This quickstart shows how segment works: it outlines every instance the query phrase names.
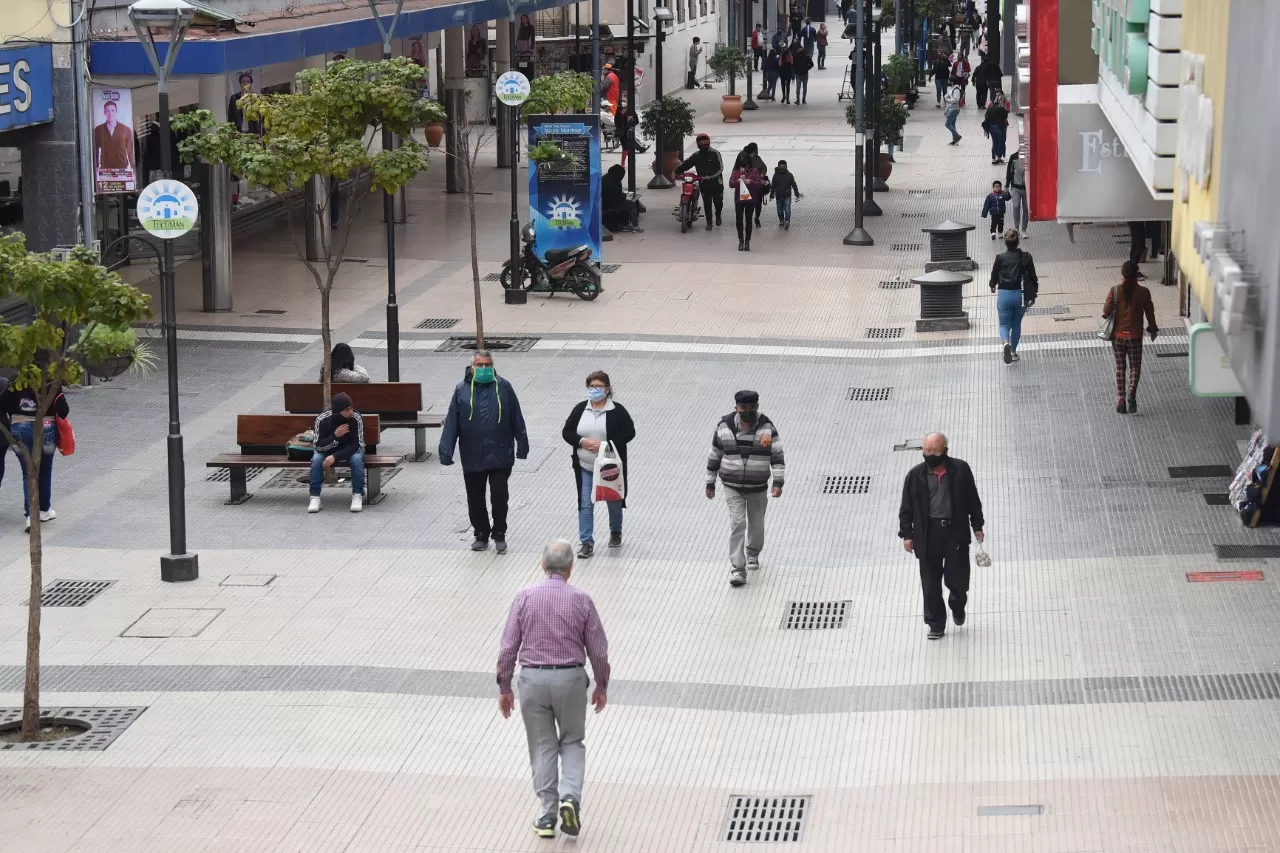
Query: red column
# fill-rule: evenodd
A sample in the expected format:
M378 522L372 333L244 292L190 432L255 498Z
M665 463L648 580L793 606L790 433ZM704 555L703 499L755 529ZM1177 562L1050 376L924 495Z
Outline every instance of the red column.
M1029 7L1029 33L1031 56L1031 80L1029 142L1030 172L1029 176L1030 214L1032 220L1056 220L1058 152L1057 93L1058 83L1058 36L1059 0L1034 0Z

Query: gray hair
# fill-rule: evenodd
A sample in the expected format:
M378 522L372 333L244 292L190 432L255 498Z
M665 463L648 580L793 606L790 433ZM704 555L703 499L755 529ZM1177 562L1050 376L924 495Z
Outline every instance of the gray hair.
M555 539L544 546L542 557L542 568L547 575L561 573L572 568L574 561L574 555L572 546L568 541L561 539Z
M493 359L492 354L487 350L477 348L473 354L473 364L476 358L488 358L491 362Z

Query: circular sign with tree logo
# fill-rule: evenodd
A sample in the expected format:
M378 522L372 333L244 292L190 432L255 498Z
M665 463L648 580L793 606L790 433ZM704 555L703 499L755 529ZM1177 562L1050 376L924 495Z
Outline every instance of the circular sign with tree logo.
M531 91L530 81L523 73L516 71L507 71L497 78L495 85L497 99L502 103L509 106L518 106L522 104L530 97Z
M138 221L147 232L161 239L173 239L188 233L195 225L198 215L198 203L193 191L186 185L175 180L161 179L150 184L139 193L136 210Z

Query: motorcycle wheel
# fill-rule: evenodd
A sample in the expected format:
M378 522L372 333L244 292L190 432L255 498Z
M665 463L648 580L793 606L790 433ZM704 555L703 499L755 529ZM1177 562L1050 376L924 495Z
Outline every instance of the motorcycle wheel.
M569 271L566 276L567 282L578 297L586 301L593 301L600 293L600 287L594 276L581 268L576 268Z
M691 217L690 205L686 202L682 202L680 206L680 219L681 233L685 233L689 230Z
M521 264L521 272L520 289L529 290L533 287L533 281L531 272L527 265ZM511 289L511 280L510 263L506 262L501 270L499 279L501 286L505 289Z

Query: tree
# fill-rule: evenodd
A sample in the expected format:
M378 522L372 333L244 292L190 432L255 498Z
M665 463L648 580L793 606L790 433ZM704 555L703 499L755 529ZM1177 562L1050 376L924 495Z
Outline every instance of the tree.
M485 348L481 280L479 268L475 195L475 174L480 151L496 137L496 126L490 126L487 122L475 124L468 122L467 114L471 101L469 89L463 99L461 114L454 117L454 123L446 129L446 134L451 134L454 142L453 149L447 154L461 164L464 172L464 188L467 198L470 233L470 255L473 284L473 296L476 318L476 345L479 350ZM518 168L513 161L511 169Z
M409 137L415 127L445 117L440 104L419 97L426 71L407 56L378 62L342 60L323 70L309 69L298 73L296 93L268 95L244 94L241 104L246 120L261 123L262 133L244 133L231 123L215 124L209 111L201 110L176 116L171 125L180 132L203 130L184 139L179 148L185 161L203 158L206 162L227 165L231 171L284 197L295 250L320 290L324 399L331 397L330 369L331 365L330 294L343 261L352 224L372 191L397 192L428 166L428 149ZM347 203L339 206L339 224L333 233L320 226L322 259L314 262L306 257L304 227L313 215L324 227L333 201L329 192L309 210L303 199L305 185L315 176L330 181L354 178L356 186L368 181L370 193L353 192ZM385 126L404 141L399 149L374 151L372 146Z
M584 73L566 71L544 76L540 76L531 81L530 94L523 107L525 112L539 112L553 114L587 112L595 86L594 77Z
M39 680L42 567L39 474L43 461L40 436L43 415L55 401L64 384L81 381L84 364L133 354L132 336L116 334L93 334L99 328L122 331L150 315L150 298L100 265L94 252L82 247L72 251L70 260L58 261L48 254L27 253L22 233L0 236L0 298L18 297L36 309L30 325L0 324L0 367L16 371L9 388L16 391L30 390L36 398L32 448L15 438L11 430L0 425L0 431L25 466L30 509L29 551L30 569L26 662L21 739L37 740L40 728ZM79 326L85 330L73 341L73 332Z

